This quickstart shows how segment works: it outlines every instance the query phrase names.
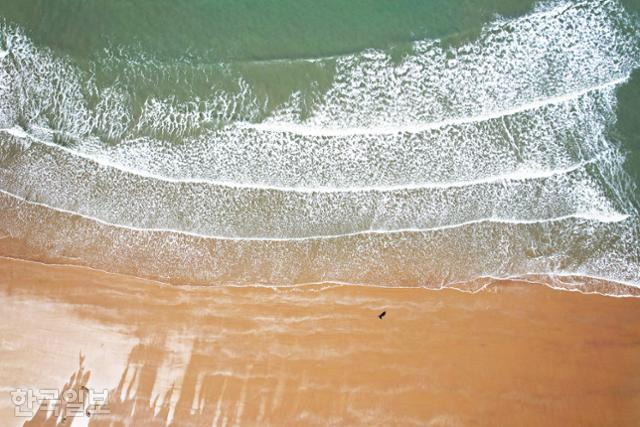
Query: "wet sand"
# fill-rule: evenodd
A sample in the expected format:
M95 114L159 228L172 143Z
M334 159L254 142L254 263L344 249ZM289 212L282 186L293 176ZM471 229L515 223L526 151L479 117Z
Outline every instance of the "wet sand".
M640 299L609 297L554 290L545 286L519 282L492 282L481 292L469 293L453 290L400 289L338 286L313 286L290 289L175 286L73 266L55 266L0 257L0 292L3 322L0 347L1 425L20 425L28 418L15 418L8 391L17 387L62 388L75 373L67 387L111 388L110 414L78 418L74 425L106 425L115 420L127 425L315 425L338 424L361 425L491 425L637 425L640 421ZM57 425L42 410L28 425ZM79 354L83 353L82 372L78 372ZM385 309L388 314L381 320L376 316Z

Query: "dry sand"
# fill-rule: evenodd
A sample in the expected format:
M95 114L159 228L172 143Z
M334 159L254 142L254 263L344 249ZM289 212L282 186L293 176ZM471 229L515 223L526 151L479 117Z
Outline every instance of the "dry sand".
M1 425L19 425L28 419L14 417L9 391L16 387L73 388L112 389L108 414L75 419L74 425L166 425L312 425L321 424L378 425L488 425L638 425L640 421L640 299L609 297L554 290L545 286L518 282L495 282L476 294L452 290L399 289L339 286L313 286L290 289L175 286L73 266L56 266L2 257L0 261L0 293L3 321L0 353ZM29 425L56 425L56 420L41 410ZM388 314L381 320L376 316L385 309ZM79 352L85 359L79 369Z

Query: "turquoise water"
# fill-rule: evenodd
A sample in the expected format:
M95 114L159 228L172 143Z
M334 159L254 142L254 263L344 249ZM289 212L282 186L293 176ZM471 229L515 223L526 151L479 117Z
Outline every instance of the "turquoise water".
M638 2L504 1L298 1L294 2L200 1L6 1L0 5L0 191L0 224L6 232L51 255L110 270L203 282L264 283L278 285L325 281L395 285L442 286L483 276L584 275L640 286L639 212L640 152L638 93L640 86L640 23Z

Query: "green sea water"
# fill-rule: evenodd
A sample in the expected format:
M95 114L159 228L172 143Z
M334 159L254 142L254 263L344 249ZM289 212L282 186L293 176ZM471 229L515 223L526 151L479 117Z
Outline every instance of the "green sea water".
M396 272L401 270L412 284L444 284L485 275L582 274L640 285L640 4L638 0L422 0L249 1L245 0L5 0L0 3L0 129L0 190L17 200L48 207L57 215L77 214L114 227L104 234L119 247L140 253L150 248L179 264L172 268L205 281L226 280L289 284L311 279L398 285ZM177 234L143 242L118 228ZM61 236L35 243L57 253L72 253ZM47 224L42 218L26 220L19 215L11 234L20 235L32 223ZM172 262L149 261L146 272L167 275ZM92 265L116 270L120 253L114 253L108 266L103 259L86 260ZM210 242L182 242L193 235ZM20 209L9 203L0 214Z
M0 7L2 16L27 28L34 40L56 50L80 57L89 57L105 48L136 45L146 52L174 57L193 55L212 61L268 60L294 58L313 58L351 53L370 48L386 48L425 38L440 38L476 32L487 21L496 15L513 16L525 13L534 3L527 0L463 0L459 1L437 0L430 1L408 0L391 1L365 0L342 1L338 0L257 1L243 0L99 0L95 1L67 0L52 2L44 0L5 0Z

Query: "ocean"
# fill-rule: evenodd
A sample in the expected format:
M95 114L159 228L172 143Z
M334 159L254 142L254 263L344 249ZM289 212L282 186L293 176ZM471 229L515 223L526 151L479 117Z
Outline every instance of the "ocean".
M635 294L640 286L640 6L628 1L322 1L71 1L3 0L0 9L0 230L23 245L3 252L7 255L86 266L174 283L285 286L324 283L437 288L472 283L481 278L549 278L556 286L615 295Z

